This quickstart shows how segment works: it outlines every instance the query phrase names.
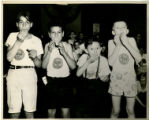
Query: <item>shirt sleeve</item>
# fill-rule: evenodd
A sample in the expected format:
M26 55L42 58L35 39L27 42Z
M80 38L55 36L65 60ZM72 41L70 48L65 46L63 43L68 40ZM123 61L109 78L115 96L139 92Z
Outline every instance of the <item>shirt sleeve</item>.
M43 54L43 47L40 39L39 38L37 43L36 41L36 45L37 55L38 56L40 55Z
M79 59L77 63L78 67L80 67L85 63L87 59L87 55L85 54L83 54Z
M98 72L99 77L109 75L111 73L107 59L105 57L101 57L99 69L99 74Z
M13 33L10 33L8 36L7 41L6 39L5 46L8 47L12 47L14 44L16 40L17 34Z

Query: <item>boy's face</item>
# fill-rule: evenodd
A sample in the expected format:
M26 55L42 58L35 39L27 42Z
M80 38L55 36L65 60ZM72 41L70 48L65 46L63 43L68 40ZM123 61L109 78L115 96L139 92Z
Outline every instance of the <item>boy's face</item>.
M97 42L93 42L92 44L88 45L87 50L90 56L96 55L99 56L101 51L101 47L99 43Z
M29 21L23 16L21 16L19 22L16 23L17 28L18 26L19 31L21 31L28 32L32 26L33 24L33 23Z
M64 35L64 32L63 32L61 27L57 26L53 26L55 27L51 27L51 31L49 32L49 36L54 42L59 43L62 39Z
M128 31L127 26L125 22L116 22L115 24L114 22L113 31L115 35L127 34Z
M71 38L75 38L76 36L77 35L73 32L71 32L70 36Z
M77 42L76 41L74 45L75 49L79 49L80 48L80 44Z

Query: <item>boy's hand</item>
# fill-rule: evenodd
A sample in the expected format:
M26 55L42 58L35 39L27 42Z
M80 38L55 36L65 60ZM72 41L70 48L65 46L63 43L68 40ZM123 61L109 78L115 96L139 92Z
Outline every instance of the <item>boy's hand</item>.
M67 54L66 53L65 49L62 43L59 43L58 47L61 54L63 55Z
M95 54L93 55L89 58L89 63L91 63L95 62L98 58L99 56Z
M107 76L100 76L100 79L104 82L108 82L109 80L109 75L105 75Z
M32 60L36 58L37 56L37 51L33 49L31 50L27 50L28 52L29 58L33 59Z
M28 35L28 33L26 32L20 31L17 36L17 40L21 42L23 42Z
M115 35L114 37L114 41L117 46L122 44L120 40L120 36L119 35Z
M48 49L49 52L53 52L52 51L55 46L54 40L53 42L52 40L49 44Z
M122 44L127 46L128 42L127 35L126 33L122 33L120 36L120 41L121 39Z

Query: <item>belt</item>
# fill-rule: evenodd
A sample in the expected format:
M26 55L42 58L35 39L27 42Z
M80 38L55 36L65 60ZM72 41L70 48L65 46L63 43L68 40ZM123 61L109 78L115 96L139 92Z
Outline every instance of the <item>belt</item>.
M10 69L16 69L29 68L34 68L34 66L18 66L10 65Z

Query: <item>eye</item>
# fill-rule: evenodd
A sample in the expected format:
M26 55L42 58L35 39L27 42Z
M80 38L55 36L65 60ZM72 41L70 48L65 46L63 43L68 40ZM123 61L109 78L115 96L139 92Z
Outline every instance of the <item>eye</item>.
M23 22L24 21L19 21L19 24L22 24Z
M30 22L28 21L25 23L30 24Z

